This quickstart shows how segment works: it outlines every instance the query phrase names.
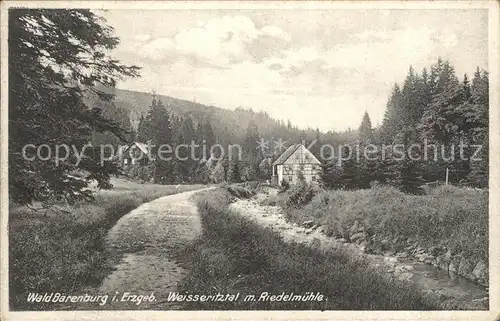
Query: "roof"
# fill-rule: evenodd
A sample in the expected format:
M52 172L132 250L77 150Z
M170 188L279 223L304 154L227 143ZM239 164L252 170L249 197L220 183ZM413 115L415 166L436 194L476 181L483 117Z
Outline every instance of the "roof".
M216 158L212 155L207 159L201 158L203 159L199 162L205 164L206 167L210 168L214 166L217 162Z
M307 152L305 155L306 162L303 163L314 164L321 164L321 162L317 159L315 155L308 150L303 144L297 144L290 146L284 153L280 155L272 165L281 165L285 163L302 145ZM310 155L312 157L307 157Z
M279 156L272 165L274 166L276 165L280 165L284 164L289 157L302 145L300 144L294 144L287 148L284 153Z
M135 142L135 145L138 146L145 155L149 155L150 153L149 149L147 144L139 142Z
M138 147L144 154L144 155L148 155L150 154L149 149L147 144L139 142L133 142L126 146L122 146L120 147L124 147L122 151L123 155L124 154L130 150L134 145Z

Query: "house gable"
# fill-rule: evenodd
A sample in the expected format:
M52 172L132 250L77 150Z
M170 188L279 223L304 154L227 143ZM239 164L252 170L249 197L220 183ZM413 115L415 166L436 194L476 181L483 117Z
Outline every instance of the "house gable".
M130 144L126 145L119 146L117 155L115 155L115 159L118 159L123 165L135 164L135 162L140 161L144 165L149 164L149 158L151 153L148 145L143 143L137 142L131 142Z
M132 143L128 145L128 146L124 151L124 153L128 153L129 152L135 148L137 148L142 152L144 156L149 156L150 153L148 145L143 143L137 142L132 142Z
M301 145L299 144L294 144L289 147L276 159L272 165L274 166L277 165L282 165Z
M314 164L318 165L322 163L315 157L313 153L308 150L304 145L299 145L287 158L283 163L288 165L291 164Z

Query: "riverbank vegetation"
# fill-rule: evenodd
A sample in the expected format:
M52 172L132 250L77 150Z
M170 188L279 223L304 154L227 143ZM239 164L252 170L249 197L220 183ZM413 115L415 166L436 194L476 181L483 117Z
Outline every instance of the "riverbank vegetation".
M340 190L324 190L302 183L265 202L280 205L285 209L287 220L300 224L304 221L313 219L317 225L327 225L332 233L343 238L349 239L348 232L356 225L356 232L361 231L370 235L380 235L392 240L396 237L406 240L411 240L427 247L443 246L450 250L451 255L459 253L474 260L488 261L488 190L443 186L427 189L424 195L407 194L389 186L378 186L368 189L350 191Z

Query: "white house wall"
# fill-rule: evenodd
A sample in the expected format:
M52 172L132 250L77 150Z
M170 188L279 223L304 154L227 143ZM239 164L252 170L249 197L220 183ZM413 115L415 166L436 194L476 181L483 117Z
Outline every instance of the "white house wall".
M276 169L278 178L278 184L280 184L280 186L283 178L283 165L276 165Z

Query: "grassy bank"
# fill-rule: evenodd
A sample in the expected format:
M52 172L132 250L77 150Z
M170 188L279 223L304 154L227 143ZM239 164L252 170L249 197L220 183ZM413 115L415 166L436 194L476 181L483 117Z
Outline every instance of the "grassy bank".
M140 205L156 198L181 192L200 188L200 185L180 186L167 186L151 184L140 184L116 179L114 190L97 192L94 202L80 204L67 208L63 211L33 211L26 208L11 209L9 216L9 279L10 307L14 310L21 310L34 307L26 303L27 292L58 292L70 294L78 292L82 287L98 285L110 271L113 261L117 258L105 249L105 239L107 232L121 217ZM40 309L51 308L41 305L35 305Z
M324 191L316 190L311 193L311 188L303 187L296 187L270 201L285 208L288 220L299 223L313 218L319 225L327 225L335 235L349 239L350 234L362 231L371 236L376 235L391 241L398 237L402 241L410 240L426 247L439 246L448 248L452 255L458 253L472 260L481 260L488 261L488 192L484 190L465 189L452 186L442 186L427 190L425 195L411 195L403 193L391 187L377 186L371 189L351 191ZM306 202L290 202L291 199L305 199L305 195L309 197Z
M204 294L229 293L240 293L240 299L235 302L191 302L184 306L185 309L255 309L266 310L301 309L390 310L432 309L433 307L422 299L417 291L407 284L390 280L377 270L369 266L367 262L354 259L341 251L335 251L326 253L313 246L285 243L278 233L249 221L239 214L229 210L228 205L235 195L224 189L204 192L198 196L198 206L202 221L202 236L193 247L192 268L180 287L181 292ZM268 292L272 294L318 292L326 297L320 302L289 301L285 302L258 301L262 292ZM244 301L245 295L255 295L255 301Z

